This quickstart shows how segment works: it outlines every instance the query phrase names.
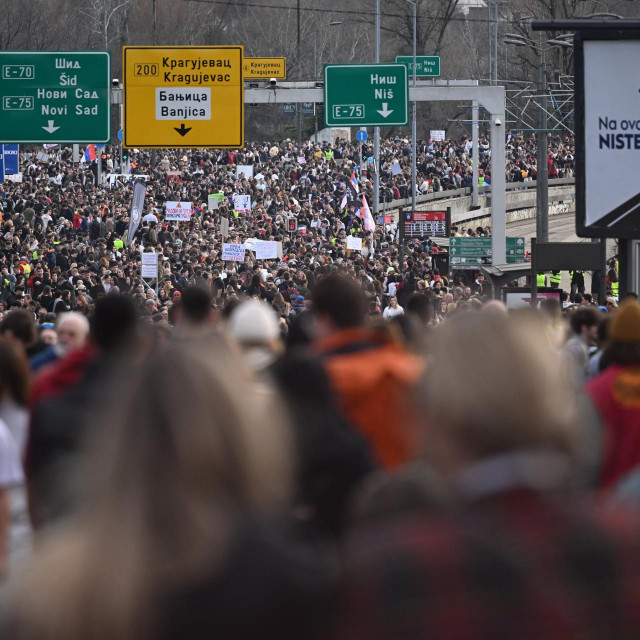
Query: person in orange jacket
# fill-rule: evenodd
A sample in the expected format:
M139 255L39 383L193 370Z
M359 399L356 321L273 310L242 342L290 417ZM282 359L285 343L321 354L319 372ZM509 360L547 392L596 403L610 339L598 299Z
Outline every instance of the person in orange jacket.
M313 347L324 363L338 400L338 405L351 424L368 439L379 462L386 468L398 467L418 454L416 410L413 403L413 389L423 371L423 361L404 349L383 333L375 331L365 326L367 303L363 292L356 282L338 275L331 275L317 283L313 291L312 312L314 317L317 339Z

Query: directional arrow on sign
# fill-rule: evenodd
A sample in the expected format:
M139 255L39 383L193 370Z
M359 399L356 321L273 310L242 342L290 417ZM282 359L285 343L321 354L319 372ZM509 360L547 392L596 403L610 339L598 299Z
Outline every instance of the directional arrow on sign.
M181 124L180 128L175 127L174 129L183 137L193 128L191 127L186 128L184 123L181 123Z
M48 120L48 126L42 126L42 128L46 131L51 134L53 133L61 127L57 126L54 126L54 121L52 120Z
M387 118L394 111L388 109L388 103L383 103L382 106L382 110L377 110L381 115L383 118Z

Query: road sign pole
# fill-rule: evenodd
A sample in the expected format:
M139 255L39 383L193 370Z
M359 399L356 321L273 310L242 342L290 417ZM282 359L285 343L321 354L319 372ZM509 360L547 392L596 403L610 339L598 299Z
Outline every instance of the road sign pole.
M539 76L538 80L539 102L539 119L537 137L537 194L537 203L536 234L539 242L548 242L548 151L546 81L546 68L542 52L538 52L538 70Z
M120 150L119 148L120 156L119 166L120 168L120 173L124 173L123 168L123 141L124 137L123 132L123 111L124 107L123 103L119 103L119 130L122 135L120 141Z
M403 262L405 250L405 220L404 209L401 208L399 211L399 225L398 230L399 234L400 260L400 271L403 267Z
M478 101L474 100L472 103L472 185L472 208L479 208L479 121L479 114Z
M620 291L620 297L624 296L628 293L637 293L640 288L640 241L631 239L621 239L618 241L619 247L619 269Z
M379 177L380 173L379 169L380 159L380 129L377 125L374 130L374 204L374 215L379 215L379 194L380 190ZM375 62L380 63L380 0L376 0L375 11ZM325 113L327 108L325 100Z
M537 240L534 236L531 240L531 267L530 276L531 298L531 305L533 308L537 308L537 279L536 250Z
M412 102L412 189L412 211L416 211L417 173L416 167L417 163L417 145L416 102L414 98ZM417 5L420 0L411 0L413 7L413 88L415 89L416 85L417 65L416 55L417 41Z
M492 116L490 141L491 149L491 205L493 265L506 264L506 206L505 185L506 181L505 172L505 139L504 130L505 114L503 105L501 114Z

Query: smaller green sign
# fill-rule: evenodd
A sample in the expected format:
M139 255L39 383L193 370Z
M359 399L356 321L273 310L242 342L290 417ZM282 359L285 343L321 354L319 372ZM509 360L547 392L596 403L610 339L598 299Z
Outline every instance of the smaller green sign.
M451 237L450 242L451 266L471 266L488 265L492 264L492 237ZM512 238L508 237L506 240L506 258L507 264L521 263L525 263L525 240L521 237Z
M416 56L416 76L421 77L439 77L441 73L440 56ZM396 63L403 64L408 67L408 75L413 77L413 56L397 56L395 60Z

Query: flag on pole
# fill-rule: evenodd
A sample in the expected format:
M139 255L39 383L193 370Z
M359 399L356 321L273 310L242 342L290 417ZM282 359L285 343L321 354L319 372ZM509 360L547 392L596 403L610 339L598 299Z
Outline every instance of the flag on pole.
M83 157L83 162L90 162L96 159L96 155L95 146L94 144L91 144L86 147Z
M146 185L141 182L135 182L134 187L130 217L130 221L127 239L126 245L130 245L141 221L146 191Z
M364 227L365 231L375 231L375 224L369 207L364 192L362 195L362 203L361 216L364 221Z
M348 192L346 189L340 205L340 209L342 212L345 208L347 204L348 200Z
M350 182L356 194L360 191L359 190L358 180L355 174L355 171L352 171L352 176L351 174Z

